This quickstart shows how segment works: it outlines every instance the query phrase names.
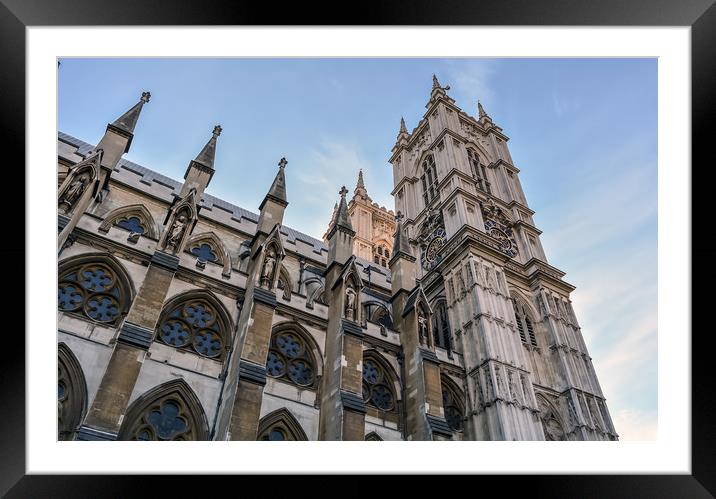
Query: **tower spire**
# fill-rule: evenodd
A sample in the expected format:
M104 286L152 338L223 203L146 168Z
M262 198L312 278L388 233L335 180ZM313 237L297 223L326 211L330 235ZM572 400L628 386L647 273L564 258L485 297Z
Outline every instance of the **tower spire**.
M141 96L140 101L109 125L130 134L133 134L142 108L145 103L149 102L151 95L149 91L144 91Z
M284 171L288 162L284 156L278 162L279 169L269 190L266 196L271 198L275 201L281 202L287 204L286 187L285 175Z
M355 195L363 198L367 198L367 191L365 187L362 170L361 168L359 171L356 187L354 191Z
M217 138L222 133L222 128L220 125L216 125L213 130L212 136L204 147L197 156L194 161L201 164L206 167L213 169L214 165Z
M345 229L351 232L354 232L350 218L348 215L348 211L346 197L348 191L344 185L339 192L341 198L338 205L338 210L336 214L334 222L329 230L329 234L340 228Z
M400 128L399 133L402 134L402 133L406 133L407 135L407 128L403 117L401 115Z

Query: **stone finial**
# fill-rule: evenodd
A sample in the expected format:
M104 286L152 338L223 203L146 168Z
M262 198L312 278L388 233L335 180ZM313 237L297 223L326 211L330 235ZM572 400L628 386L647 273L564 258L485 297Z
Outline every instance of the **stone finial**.
M363 189L365 188L362 170L362 167L359 171L357 183L356 187L357 189L359 188Z
M407 128L403 117L401 117L400 124L400 133L407 133Z
M142 92L140 100L144 102L144 103L148 103L151 97L151 93L149 91L145 91L143 92Z
M216 125L213 129L212 133L215 138L221 135L222 129L221 125Z
M284 169L286 166L288 162L285 157L282 157L279 162L278 165L280 169Z
M400 210L396 212L395 219L396 223L401 223L404 218L404 216L403 214Z
M344 186L342 186L341 191L340 189L339 193L344 200L348 192L347 188Z
M435 74L432 75L433 85L433 89L440 88L441 88L440 84Z

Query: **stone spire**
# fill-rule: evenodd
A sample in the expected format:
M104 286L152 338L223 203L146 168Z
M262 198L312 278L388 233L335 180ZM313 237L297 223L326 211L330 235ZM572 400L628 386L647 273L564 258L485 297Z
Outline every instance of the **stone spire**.
M151 95L149 91L143 92L139 101L131 108L116 120L109 125L129 134L133 134L142 108L145 103L149 102Z
M284 171L287 164L288 163L285 157L282 157L278 163L279 169L269 190L266 196L272 197L276 201L287 203L285 174Z
M355 195L365 199L367 198L367 191L365 187L362 170L361 168L359 171L357 183L354 192Z
M432 87L430 99L426 107L429 107L440 97L444 98L454 104L454 100L447 95L446 91L450 90L450 86L442 86L438 80L435 74L433 74Z
M214 164L217 138L221 134L222 130L221 125L216 125L213 130L212 136L207 143L194 160L194 162L199 163L208 168L214 169Z
M333 261L342 265L352 257L353 251L353 240L355 233L348 214L346 195L348 191L344 185L339 192L341 196L335 218L327 234L328 246L328 256L327 261L330 265Z
M399 135L400 134L407 133L407 128L403 117L401 115Z
M478 101L478 120L482 123L492 123L492 119L491 118L486 112L479 100Z
M339 203L338 210L334 224L330 232L332 232L337 228L342 228L347 230L353 232L353 228L350 219L348 215L348 211L346 199L346 195L348 191L344 185L339 192L341 196Z

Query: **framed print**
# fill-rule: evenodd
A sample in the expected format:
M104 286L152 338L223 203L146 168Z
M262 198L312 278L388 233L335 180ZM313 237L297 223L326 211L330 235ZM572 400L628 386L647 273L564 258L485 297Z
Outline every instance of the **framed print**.
M359 26L276 26L292 9L268 17L256 6L145 6L4 2L2 34L6 65L3 116L14 164L26 164L26 343L13 351L3 383L9 397L3 443L8 455L1 489L11 497L62 495L132 494L132 482L115 474L481 474L528 474L513 486L558 495L634 495L710 497L714 489L711 410L710 334L692 334L691 310L704 310L707 291L691 289L689 276L709 276L709 244L689 247L709 208L689 210L708 182L691 183L689 163L705 165L706 123L713 112L714 7L708 2L614 5L503 4L486 7L413 5L409 11L383 5ZM6 251L9 262L20 260L16 241ZM56 306L48 281L53 274L59 283ZM57 160L54 179L41 167ZM274 26L237 26L250 20Z

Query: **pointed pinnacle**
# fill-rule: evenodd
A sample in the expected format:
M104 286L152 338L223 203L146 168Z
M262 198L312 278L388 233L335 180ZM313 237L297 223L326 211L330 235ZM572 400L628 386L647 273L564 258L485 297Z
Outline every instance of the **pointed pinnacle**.
M401 117L400 126L400 133L407 133L407 128L403 117Z
M356 189L365 189L364 181L363 176L362 169L359 170L358 178L357 182Z

